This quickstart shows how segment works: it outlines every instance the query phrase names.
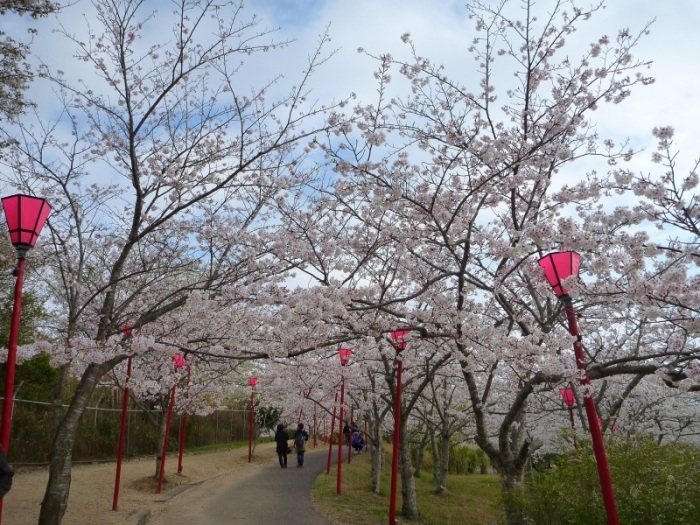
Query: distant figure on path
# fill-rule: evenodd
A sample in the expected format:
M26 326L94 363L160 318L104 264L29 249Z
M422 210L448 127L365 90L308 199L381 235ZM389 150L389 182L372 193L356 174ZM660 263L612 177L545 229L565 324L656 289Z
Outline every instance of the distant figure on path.
M299 423L296 430L294 438L294 445L296 449L297 455L297 468L303 468L304 461L305 445L309 438L308 433L304 429L304 423Z
M357 454L361 453L366 443L364 439L362 437L359 432L354 434L352 442L352 447L355 451Z
M0 445L0 498L1 500L4 496L10 489L12 485L13 477L14 473L9 464L5 455L3 448Z
M352 433L350 425L349 425L346 421L342 431L344 436L345 441L345 445L350 445Z
M279 423L275 435L276 449L281 469L282 468L287 468L287 455L289 450L288 441L289 436L283 424Z

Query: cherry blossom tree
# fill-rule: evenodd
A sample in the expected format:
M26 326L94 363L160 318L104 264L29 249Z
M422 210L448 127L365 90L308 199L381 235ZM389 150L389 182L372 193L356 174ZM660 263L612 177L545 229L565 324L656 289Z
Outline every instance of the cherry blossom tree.
M303 152L295 153L295 145L328 125L319 116L327 109L307 99L309 77L325 60L323 35L299 82L287 89L278 78L255 83L238 57L263 56L289 43L275 40L274 30L265 29L236 2L182 1L172 5L173 13L149 12L146 2L97 2L82 35L62 26L61 34L75 45L77 59L88 67L77 80L62 72L60 64L42 64L39 71L46 82L51 83L63 102L63 111L54 122L22 120L12 133L16 145L4 160L3 181L21 191L42 194L54 209L43 244L48 260L45 285L54 298L54 332L59 343L26 351L50 350L55 364L63 367L63 378L77 374L81 378L69 408L58 424L51 453L50 476L40 515L41 524L60 523L67 504L75 428L98 381L129 355L152 354L151 363L169 363L175 353L184 353L194 368L221 375L232 370L231 359L250 359L259 353L252 337L269 312L244 305L253 297L267 297L266 287L287 267L268 255L266 228L274 218L269 204L304 181ZM172 33L156 42L152 26L172 24ZM136 334L125 342L120 326L130 324ZM143 389L159 375L152 372L143 378Z
M338 125L320 146L338 179L314 187L316 194L295 208L287 207L287 237L306 243L287 252L285 260L323 287L346 289L345 306L350 315L338 315L347 332L373 337L399 323L413 328L425 340L441 339L459 362L475 419L476 441L502 476L505 491L519 484L530 453L539 445L528 422L540 397L550 395L561 383L578 378L562 311L535 261L551 249L576 250L584 255L584 280L570 285L581 319L589 365L600 410L606 402L613 417L621 400L641 384L640 377L659 373L681 384L697 361L695 345L680 333L675 312L682 292L693 309L693 285L681 292L678 287L692 282L692 266L673 257L681 248L673 243L663 249L649 242L643 220L662 226L651 210L614 205L617 192L641 191L625 171L614 168L636 154L624 143L618 144L597 135L594 116L605 104L622 104L634 89L654 81L643 73L648 64L633 57L634 48L649 29L621 30L615 38L600 34L575 59L575 52L565 51L568 39L597 13L601 4L584 11L568 1L554 1L540 20L531 2L524 2L526 10L514 12L511 3L469 5L478 33L470 50L476 59L477 82L462 81L419 53L409 35L403 35L412 55L404 60L387 55L377 56L378 99L374 105L358 104L350 115L335 113L330 120ZM572 168L583 157L600 158L615 169L607 174L573 175ZM410 83L411 92L404 96L390 94L394 71ZM618 397L605 401L606 386L619 376L627 376L626 384L606 391ZM508 516L511 524L521 521L515 511ZM659 190L649 192L647 197L661 199ZM672 302L666 290L672 285Z

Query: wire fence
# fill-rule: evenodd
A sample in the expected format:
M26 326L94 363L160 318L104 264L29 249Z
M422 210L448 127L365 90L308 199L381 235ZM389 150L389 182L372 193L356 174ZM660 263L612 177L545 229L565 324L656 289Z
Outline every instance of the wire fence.
M13 406L11 437L9 455L12 465L46 464L48 460L54 425L54 412L50 403L15 399ZM116 460L122 413L122 408L88 407L79 423L73 453L73 462L87 462ZM235 441L248 441L248 410L224 409L205 416L189 415L187 419L186 447L195 447L229 443ZM127 425L125 430L124 459L158 454L163 443L158 443L158 430L161 419L166 416L162 411L128 408L127 413ZM170 431L169 450L178 450L183 417L174 414ZM68 408L64 404L63 412Z

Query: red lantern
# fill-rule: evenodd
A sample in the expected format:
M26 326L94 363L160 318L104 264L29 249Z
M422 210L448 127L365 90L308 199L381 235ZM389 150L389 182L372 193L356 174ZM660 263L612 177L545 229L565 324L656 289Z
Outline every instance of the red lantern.
M256 385L258 380L257 377L249 377L248 380L249 387L250 386L254 388Z
M571 251L559 252L552 253L538 260L538 264L543 268L546 277L558 298L569 293L561 284L564 279L573 276L578 276L580 264L580 254Z
M12 243L18 250L26 251L34 246L51 210L45 199L24 195L15 195L1 199Z
M351 349L345 348L340 348L339 351L339 356L342 367L343 366L347 365L352 354L353 353Z
M407 343L404 338L409 334L410 330L403 330L399 329L391 332L391 337L394 342L394 347L398 353L406 349Z
M186 361L184 357L183 356L179 354L175 354L173 357L174 364L174 368L176 371L183 367L184 366Z
M565 403L567 407L572 407L575 403L575 398L573 388L569 387L560 389L560 394L564 403Z

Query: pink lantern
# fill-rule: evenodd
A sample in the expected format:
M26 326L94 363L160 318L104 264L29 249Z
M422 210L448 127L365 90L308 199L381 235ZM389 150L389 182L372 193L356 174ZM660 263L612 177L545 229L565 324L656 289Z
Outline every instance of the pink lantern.
M394 347L397 352L401 352L406 348L407 344L405 337L411 332L408 330L404 330L398 329L400 330L395 330L391 332L391 337L394 342Z
M175 370L178 370L184 366L186 361L184 357L183 356L179 354L175 354L173 357L174 364Z
M258 380L257 377L250 377L249 376L248 381L249 386L254 387L256 386Z
M561 284L564 279L573 276L578 276L580 264L580 254L571 251L565 252L555 252L547 255L538 260L538 264L543 268L546 277L558 298L569 293Z
M12 243L18 250L21 249L25 251L34 246L51 210L45 199L24 195L15 195L1 199Z
M353 353L351 349L341 347L339 350L339 356L342 367L343 366L347 365L352 354Z
M575 398L573 388L569 387L560 389L560 394L564 403L565 403L567 407L572 407L575 403Z
M121 328L123 336L126 338L130 336L132 332L132 325L128 324L124 324Z

